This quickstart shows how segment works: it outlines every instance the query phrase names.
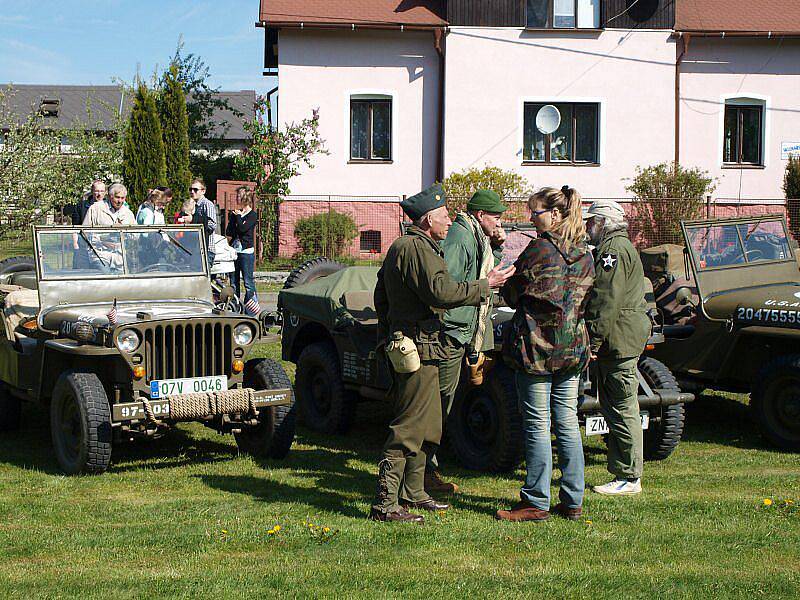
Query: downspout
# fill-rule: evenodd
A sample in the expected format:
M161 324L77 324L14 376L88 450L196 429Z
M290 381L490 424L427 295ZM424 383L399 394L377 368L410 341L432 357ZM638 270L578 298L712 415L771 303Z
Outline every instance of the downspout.
M676 58L675 73L675 132L674 155L674 163L676 166L680 164L680 74L680 66L688 48L691 39L690 34L679 33L679 39L682 43L681 49Z
M267 93L266 97L269 108L268 120L270 128L272 127L272 117L273 107L271 97L274 93L278 91L279 87L280 86L276 86ZM277 130L278 116L278 108L276 105L275 110L275 127Z
M444 178L444 130L445 108L445 72L446 66L444 40L446 31L445 28L438 28L434 30L434 45L439 57L439 82L438 105L437 149L436 181L441 182Z

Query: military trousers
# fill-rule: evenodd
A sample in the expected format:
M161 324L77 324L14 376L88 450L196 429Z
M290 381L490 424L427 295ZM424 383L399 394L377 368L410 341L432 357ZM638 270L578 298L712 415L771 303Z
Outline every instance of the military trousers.
M641 478L643 471L643 435L637 394L639 385L637 372L638 357L620 359L600 358L596 362L598 395L602 413L609 427L608 442L608 471L617 478Z
M424 490L424 476L427 452L439 445L442 431L441 403L439 393L439 379L437 361L424 361L418 371L409 374L393 373L393 382L389 395L393 401L394 417L389 426L389 435L384 445L379 466L378 482L373 509L382 512L398 511L401 501L422 502L431 498Z
M446 342L443 347L446 357L439 360L438 366L439 374L439 389L442 411L442 432L444 432L449 414L452 408L454 397L459 383L466 350L466 346L450 336L446 335ZM430 472L438 469L439 465L436 455L437 447L428 454L426 466L426 470Z

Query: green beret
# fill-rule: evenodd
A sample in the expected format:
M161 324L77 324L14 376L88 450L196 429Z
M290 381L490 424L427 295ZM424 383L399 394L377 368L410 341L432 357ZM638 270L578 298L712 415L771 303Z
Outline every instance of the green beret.
M473 211L482 210L491 213L502 213L508 210L508 206L502 203L500 196L496 192L489 190L481 189L476 191L466 205L467 210Z
M429 211L433 210L446 205L446 196L444 190L438 183L413 196L407 198L400 203L401 208L412 221L416 221Z

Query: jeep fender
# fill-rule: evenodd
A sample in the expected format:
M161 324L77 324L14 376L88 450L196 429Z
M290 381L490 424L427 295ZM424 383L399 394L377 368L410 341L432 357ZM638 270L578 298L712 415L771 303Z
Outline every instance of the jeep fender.
M116 356L120 353L114 348L110 348L80 344L72 340L64 339L45 340L42 355L41 367L37 397L41 399L50 397L57 381L64 371L77 368L87 368L92 371L102 371L98 368L101 357Z

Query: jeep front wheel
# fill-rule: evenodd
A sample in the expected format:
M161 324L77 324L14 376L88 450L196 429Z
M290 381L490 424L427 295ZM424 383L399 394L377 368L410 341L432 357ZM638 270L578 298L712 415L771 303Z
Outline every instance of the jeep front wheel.
M255 457L284 459L290 450L295 434L295 407L293 398L292 404L261 408L259 412L259 425L248 427L233 435L240 451ZM245 386L257 390L292 388L291 381L283 368L277 361L270 359L258 359L248 361L245 366L244 380Z
M338 354L334 345L330 342L313 343L302 350L297 362L296 383L299 408L303 423L313 430L324 433L346 433L352 424L357 403L357 396L344 388Z
M754 417L765 438L774 445L783 449L796 450L800 449L800 355L789 355L775 358L761 370L754 383L751 395L751 409Z
M57 460L65 473L71 475L83 473L95 474L104 473L110 464L112 443L112 432L110 408L105 389L96 374L81 372L65 372L57 381L51 401L50 411L51 435Z
M684 403L658 407L651 409L651 417L660 417L651 419L649 428L643 432L644 452L644 459L648 461L663 460L670 456L680 442L684 427L685 416ZM639 361L639 369L645 380L651 388L680 391L677 381L671 372L663 363L647 356Z

